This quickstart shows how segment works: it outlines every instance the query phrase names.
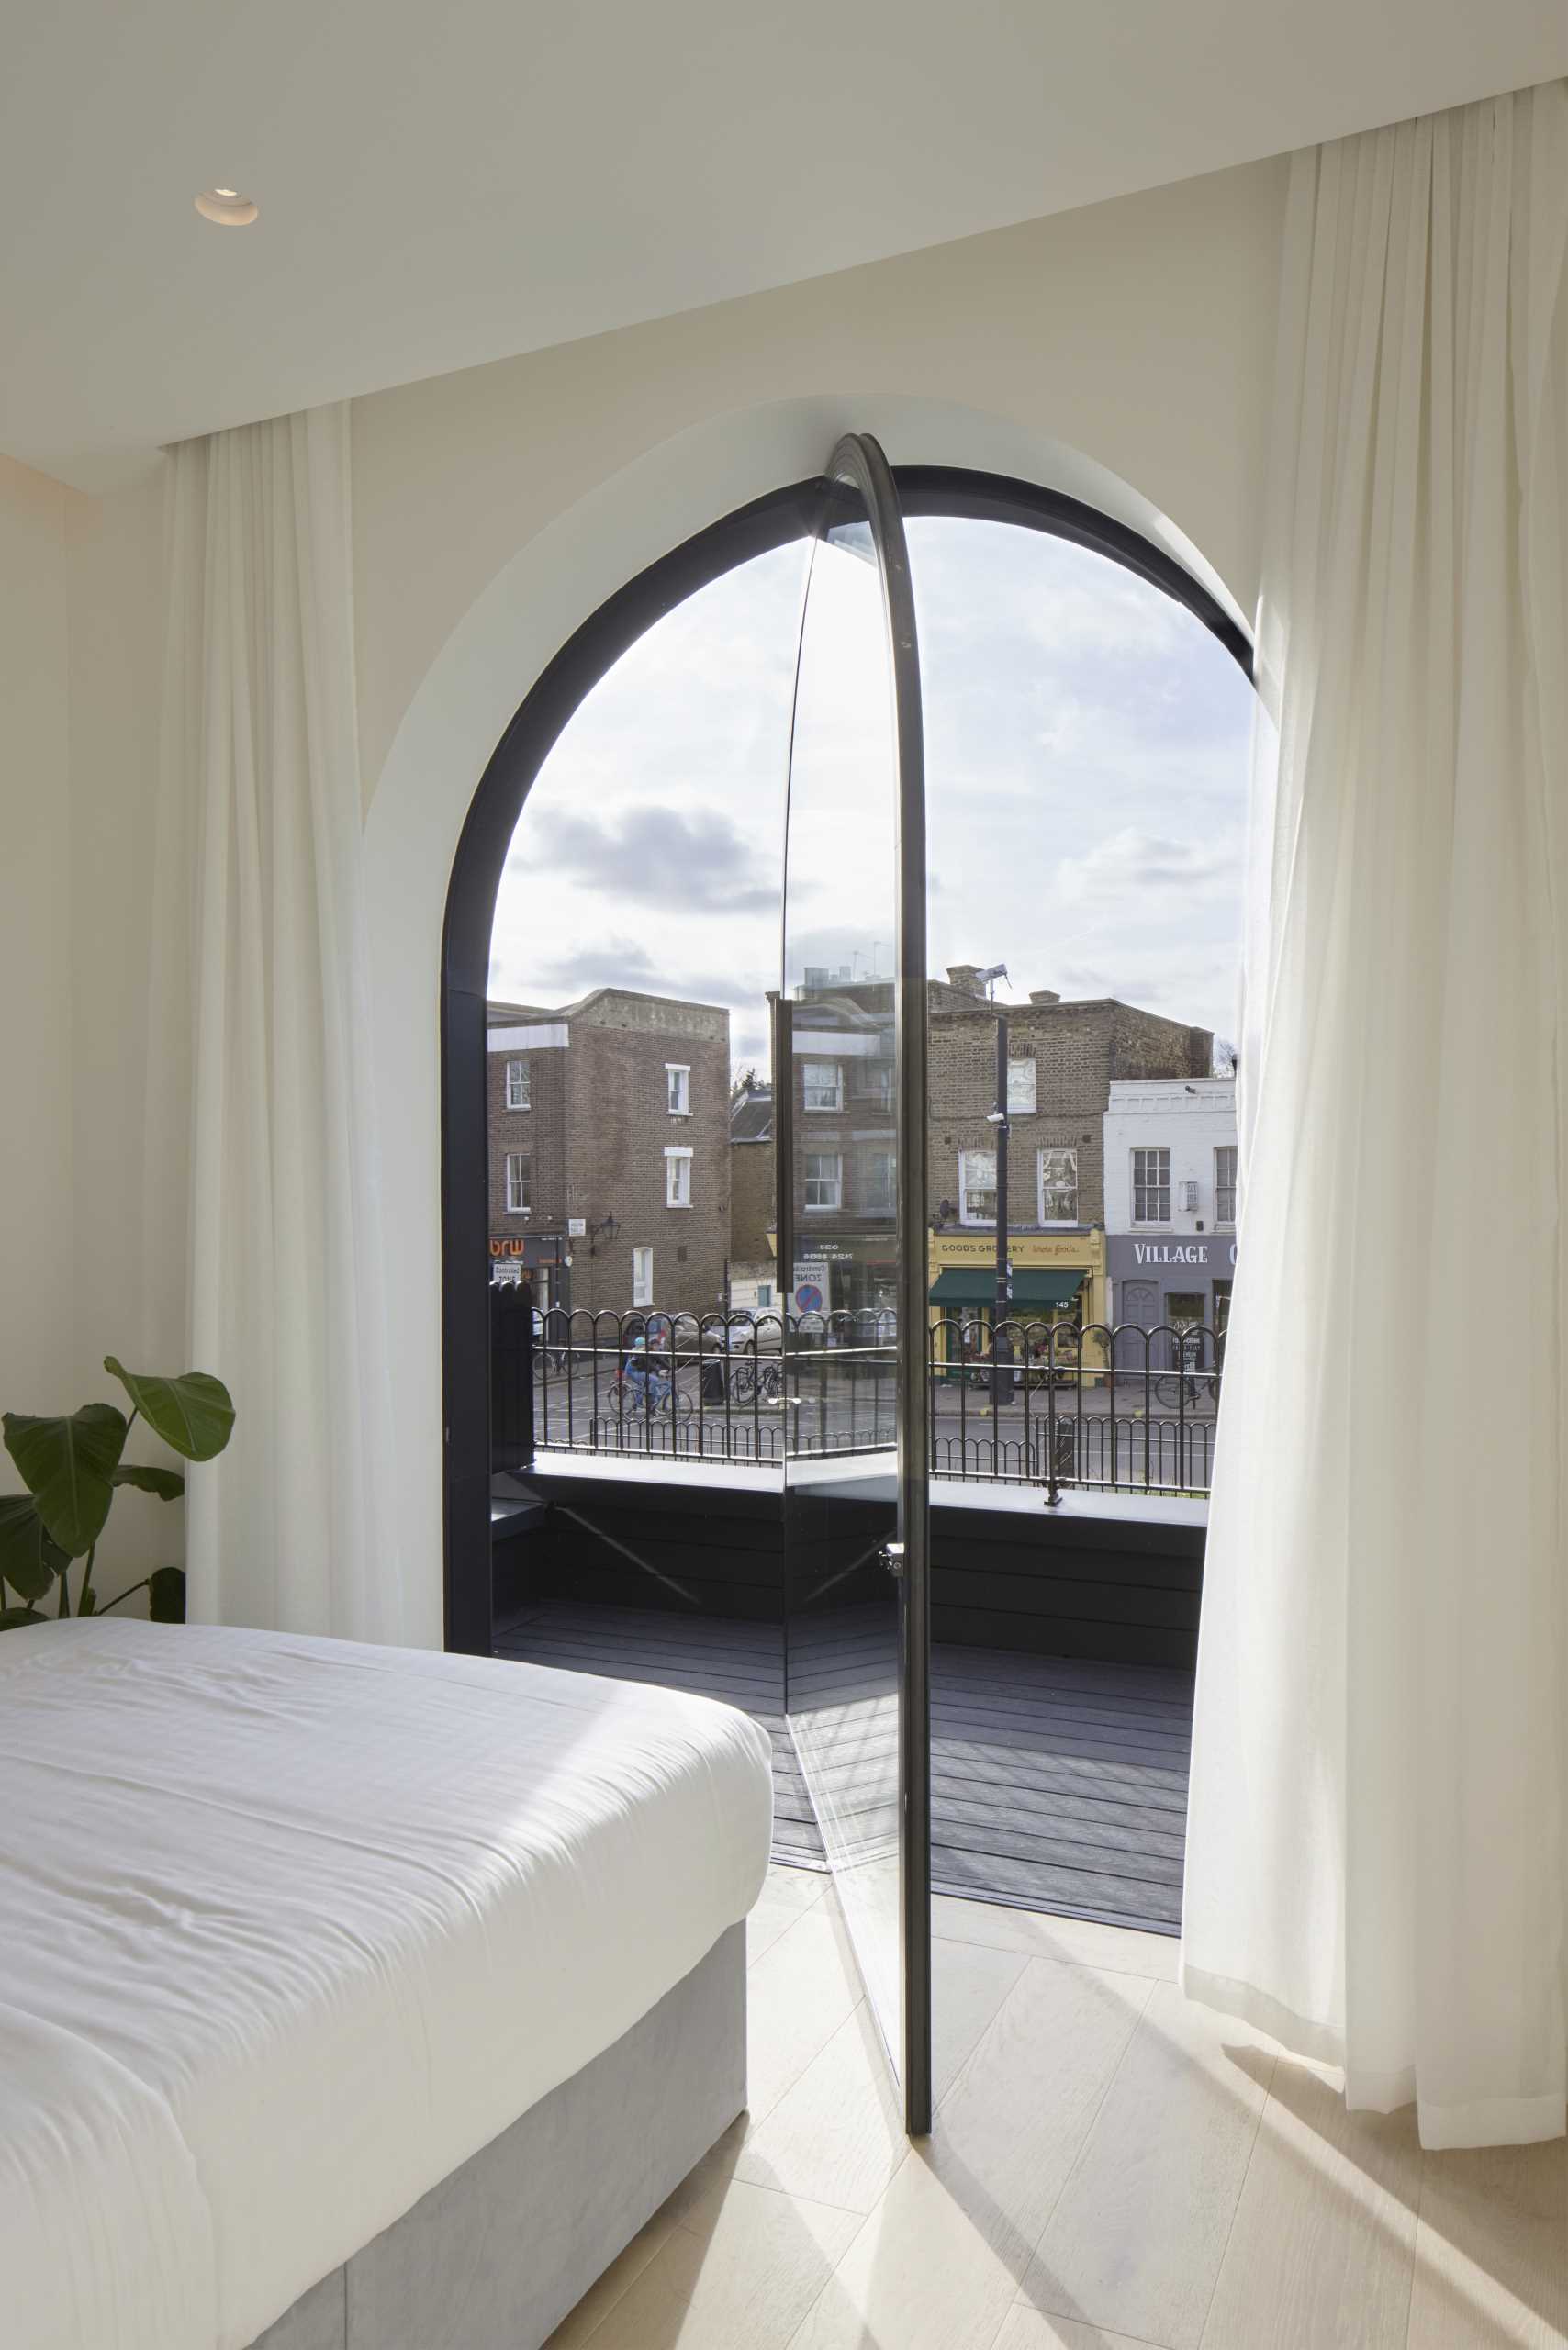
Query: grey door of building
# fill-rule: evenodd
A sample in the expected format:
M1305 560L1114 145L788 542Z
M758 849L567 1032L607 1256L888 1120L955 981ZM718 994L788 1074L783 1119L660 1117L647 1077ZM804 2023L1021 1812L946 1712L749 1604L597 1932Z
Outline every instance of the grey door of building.
M1159 1370L1162 1364L1148 1358L1148 1341L1140 1334L1154 1329L1159 1319L1159 1295L1158 1283L1150 1281L1124 1280L1120 1285L1116 1312L1115 1367L1120 1371L1143 1373L1148 1360L1149 1369Z

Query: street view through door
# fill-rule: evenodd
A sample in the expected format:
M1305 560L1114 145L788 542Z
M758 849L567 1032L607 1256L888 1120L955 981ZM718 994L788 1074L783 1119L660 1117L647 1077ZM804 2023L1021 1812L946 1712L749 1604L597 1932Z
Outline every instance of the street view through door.
M851 440L817 483L795 486L769 543L655 609L550 741L517 819L491 930L488 1077L495 1623L498 1652L695 1688L748 1707L774 1739L777 1859L830 1871L909 2128L930 2117L932 1906L980 1898L1165 1932L1176 1930L1204 1509L1219 1415L1238 1207L1232 1026L1250 695L1239 634L1166 555L1086 509L979 476L890 473L873 445Z

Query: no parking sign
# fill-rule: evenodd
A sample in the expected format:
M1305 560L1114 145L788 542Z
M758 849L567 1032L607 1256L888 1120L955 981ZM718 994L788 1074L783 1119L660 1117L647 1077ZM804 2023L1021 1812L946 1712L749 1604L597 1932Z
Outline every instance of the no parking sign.
M795 1292L796 1312L803 1315L819 1313L823 1310L823 1292L816 1283L808 1281L798 1286Z

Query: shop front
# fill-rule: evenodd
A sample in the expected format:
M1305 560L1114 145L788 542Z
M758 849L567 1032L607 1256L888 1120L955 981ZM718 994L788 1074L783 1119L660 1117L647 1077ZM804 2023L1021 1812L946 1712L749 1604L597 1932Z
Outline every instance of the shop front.
M569 1240L563 1235L538 1234L518 1235L492 1235L489 1240L490 1275L494 1283L514 1283L526 1281L532 1286L536 1307L570 1309L570 1271L572 1261Z
M895 1310L897 1298L897 1241L890 1230L853 1236L814 1234L808 1230L799 1236L790 1304L798 1315L883 1315Z
M1222 1348L1228 1316L1236 1259L1236 1241L1229 1233L1140 1237L1115 1235L1106 1241L1112 1317L1124 1335L1117 1345L1117 1368L1142 1369L1145 1350L1137 1331L1209 1333L1196 1341L1204 1355ZM1154 1370L1166 1371L1173 1366L1178 1340L1172 1334L1159 1338L1151 1360Z
M1049 1334L1068 1327L1091 1333L1081 1348L1082 1367L1092 1371L1103 1368L1103 1348L1093 1331L1104 1320L1105 1242L1100 1231L1064 1233L1014 1233L1009 1238L1010 1319L1020 1327L1014 1337L1023 1348L1063 1364L1078 1362L1079 1348ZM994 1234L938 1232L931 1235L929 1255L933 1359L939 1377L988 1356L997 1296L996 1245Z

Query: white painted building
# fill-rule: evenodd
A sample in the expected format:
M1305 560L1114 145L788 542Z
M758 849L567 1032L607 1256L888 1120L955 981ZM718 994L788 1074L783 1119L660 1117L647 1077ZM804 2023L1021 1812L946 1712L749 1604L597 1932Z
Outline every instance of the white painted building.
M1112 1319L1146 1327L1197 1322L1223 1331L1227 1315L1236 1259L1237 1136L1234 1080L1213 1079L1113 1081L1103 1122L1104 1209Z

